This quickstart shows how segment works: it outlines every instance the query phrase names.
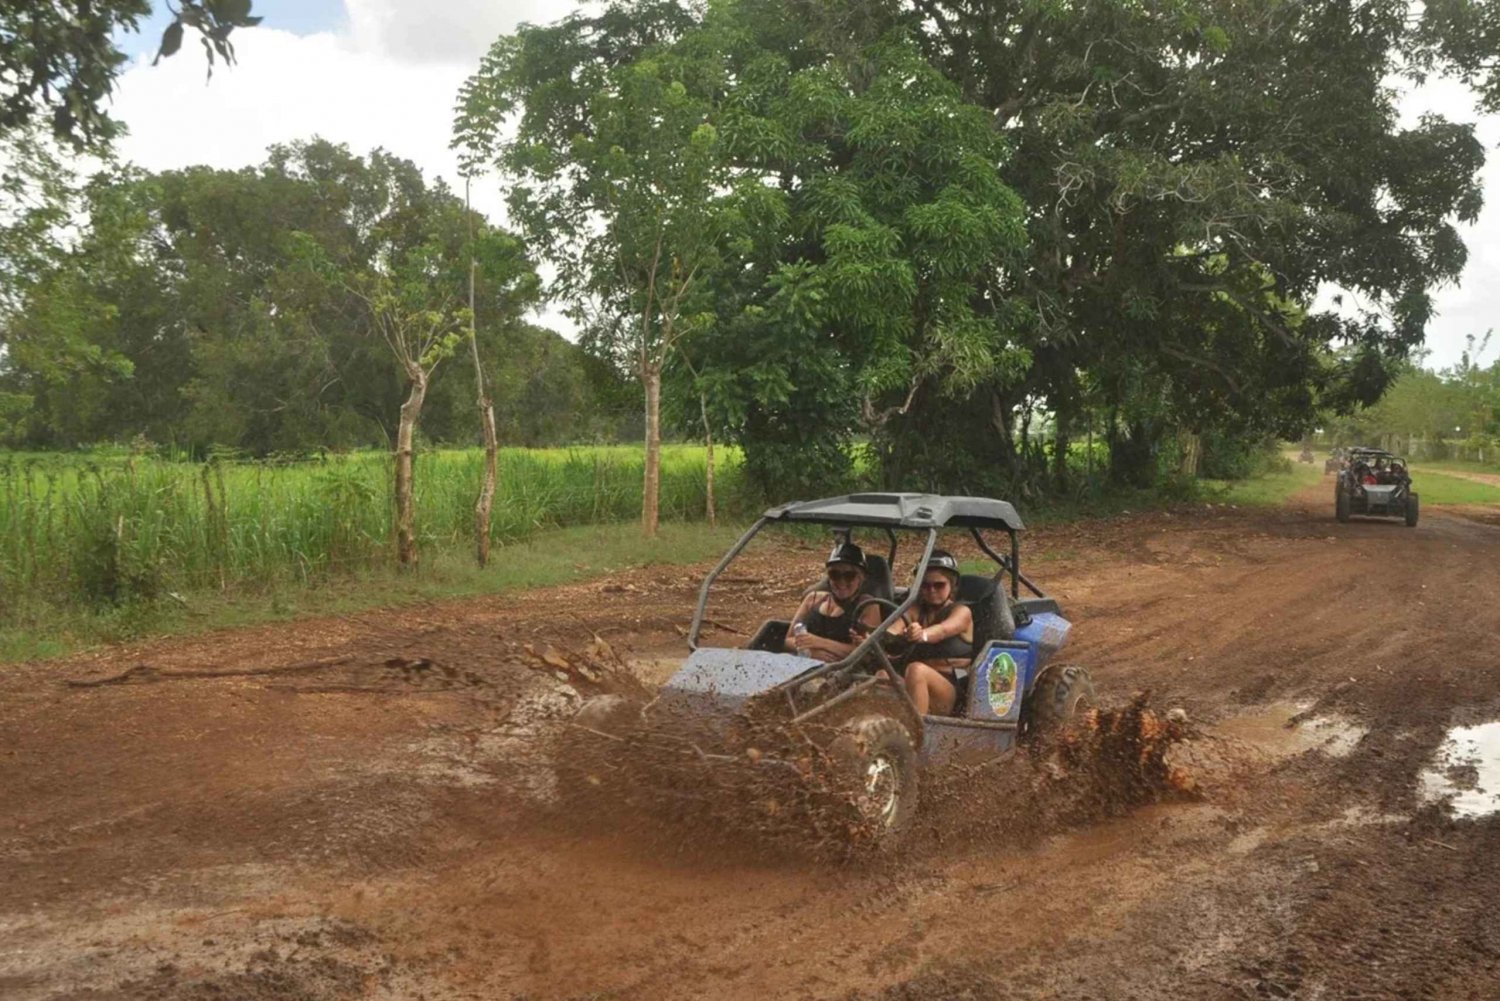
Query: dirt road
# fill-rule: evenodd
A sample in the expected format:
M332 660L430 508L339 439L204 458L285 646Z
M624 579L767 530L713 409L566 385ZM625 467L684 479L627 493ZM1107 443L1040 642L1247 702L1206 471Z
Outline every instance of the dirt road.
M1383 520L1336 525L1322 485L1280 511L1201 510L1126 517L1032 533L1030 565L1077 623L1071 659L1091 666L1102 696L1122 700L1145 688L1156 706L1182 706L1203 733L1183 751L1202 793L1080 823L1003 824L1007 803L972 803L973 828L945 828L887 864L843 863L762 847L732 831L672 830L608 815L559 817L545 808L556 780L537 750L548 716L569 711L564 673L586 690L575 653L599 637L648 661L679 648L698 573L649 567L588 584L489 600L158 643L0 673L0 998L32 999L655 998L1463 998L1500 998L1500 816L1457 817L1425 796L1482 778L1461 760L1425 778L1451 727L1500 720L1500 524L1433 507L1415 531ZM732 630L788 607L818 553L809 549L756 556L716 620Z

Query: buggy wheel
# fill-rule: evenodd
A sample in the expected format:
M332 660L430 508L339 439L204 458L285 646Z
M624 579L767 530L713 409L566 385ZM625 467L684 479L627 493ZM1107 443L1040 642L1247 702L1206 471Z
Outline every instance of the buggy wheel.
M1405 511L1405 523L1407 527L1416 527L1419 517L1419 499L1417 493L1412 493L1408 495Z
M1341 523L1346 523L1350 520L1351 512L1351 502L1349 496L1346 491L1341 488L1336 491L1336 520Z
M1086 668L1078 665L1056 665L1046 669L1034 686L1022 709L1021 734L1032 739L1059 728L1075 717L1096 704L1096 697L1090 674Z
M915 753L908 730L897 719L887 716L862 716L850 720L839 728L839 733L828 746L828 753L839 773L840 785L850 796L859 821L861 839L878 848L890 847L897 843L911 825L916 813L918 790Z

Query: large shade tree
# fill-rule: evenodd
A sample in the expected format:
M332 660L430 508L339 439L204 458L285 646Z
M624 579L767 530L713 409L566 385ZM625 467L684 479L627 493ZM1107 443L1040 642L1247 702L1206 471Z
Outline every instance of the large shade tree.
M1470 127L1432 116L1404 124L1393 81L1437 72L1491 82L1495 47L1460 28L1492 13L1492 5L1201 0L1164 7L1101 0L1061 5L1025 0L907 0L807 5L808 24L830 44L903 26L1016 146L1004 174L1029 205L1030 258L1019 290L1036 319L1032 365L1025 380L987 386L993 427L975 459L1017 460L1013 421L1028 399L1043 397L1063 428L1081 399L1080 373L1093 373L1120 437L1155 440L1177 419L1292 434L1306 427L1321 404L1344 408L1381 393L1399 362L1423 337L1433 287L1458 278L1466 257L1454 223L1473 220L1481 203L1477 176L1484 154ZM1359 315L1308 311L1319 288L1330 284L1352 291L1371 308ZM1126 396L1146 384L1163 406L1142 409ZM977 408L961 416L972 429Z

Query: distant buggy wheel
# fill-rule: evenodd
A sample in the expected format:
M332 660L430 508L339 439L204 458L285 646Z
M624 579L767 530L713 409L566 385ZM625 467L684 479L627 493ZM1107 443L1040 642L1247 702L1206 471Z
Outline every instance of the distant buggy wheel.
M1416 527L1419 517L1419 499L1417 493L1412 493L1408 495L1405 511L1405 523L1407 527Z
M1349 522L1351 515L1351 502L1348 494L1341 486L1336 492L1336 518L1338 522L1345 523Z
M1057 665L1046 670L1023 705L1021 727L1023 736L1034 738L1063 726L1070 720L1096 704L1095 690L1088 669L1078 665Z
M887 716L868 715L854 718L843 724L828 746L828 754L838 769L841 787L850 795L862 828L861 835L871 846L883 848L896 844L911 826L917 810L918 785L915 752L908 729L897 719Z

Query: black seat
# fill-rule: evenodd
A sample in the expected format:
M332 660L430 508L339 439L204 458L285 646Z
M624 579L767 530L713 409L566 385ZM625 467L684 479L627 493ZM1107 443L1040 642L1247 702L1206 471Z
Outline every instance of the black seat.
M1016 626L1007 596L994 579L978 575L961 575L958 600L970 607L974 622L974 649L977 656L987 642L998 639L1012 639Z
M862 590L865 594L887 601L894 601L894 592L892 572L885 557L869 554L866 558L866 580Z

